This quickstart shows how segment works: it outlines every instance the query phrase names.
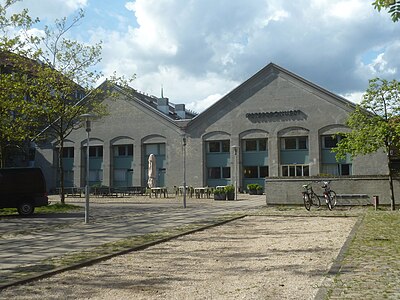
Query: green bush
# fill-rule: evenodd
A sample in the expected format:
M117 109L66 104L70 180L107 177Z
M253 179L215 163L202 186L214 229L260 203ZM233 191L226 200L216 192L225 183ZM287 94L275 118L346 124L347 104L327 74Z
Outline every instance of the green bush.
M233 192L235 191L235 187L232 185L228 185L224 187L224 189L226 193Z
M258 190L262 189L262 186L256 183L252 183L254 184L248 184L247 187L248 190Z
M218 188L214 189L214 194L218 195L221 194L225 194L225 189L223 188Z

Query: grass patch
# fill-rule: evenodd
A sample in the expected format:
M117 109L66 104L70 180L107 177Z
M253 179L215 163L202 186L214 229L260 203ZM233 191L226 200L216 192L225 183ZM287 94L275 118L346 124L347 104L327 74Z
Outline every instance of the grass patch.
M79 206L68 204L54 203L56 204L51 204L46 206L38 207L35 208L35 213L62 213L66 212L82 210L83 208ZM16 208L2 208L4 209L0 209L0 216L13 215L17 215L18 213Z
M39 207L35 208L35 212L40 213L60 213L74 211L82 210L83 208L80 206L70 204L66 204L56 203L55 204L51 204L47 206Z
M362 298L367 298L374 295L382 297L388 294L390 298L399 293L400 279L400 263L399 259L400 251L400 236L399 232L400 224L400 211L378 210L368 209L362 222L345 256L340 273L336 276L334 285L329 294L335 297L349 297L356 296Z

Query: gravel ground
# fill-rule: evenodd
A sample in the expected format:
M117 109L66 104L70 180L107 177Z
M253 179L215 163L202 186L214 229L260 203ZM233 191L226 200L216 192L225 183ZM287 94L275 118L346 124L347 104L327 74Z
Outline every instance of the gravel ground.
M356 221L356 218L296 217L251 216L217 227L189 235L136 252L113 258L104 262L77 270L65 272L43 280L3 290L0 294L0 299L313 299L324 280L324 276L337 256Z

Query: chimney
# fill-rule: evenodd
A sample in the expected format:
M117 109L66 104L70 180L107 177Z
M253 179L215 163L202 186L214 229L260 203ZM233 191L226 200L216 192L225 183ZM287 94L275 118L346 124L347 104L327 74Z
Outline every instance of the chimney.
M165 114L169 115L169 103L168 98L158 98L157 101L157 109Z
M176 104L175 107L175 111L178 116L182 119L186 119L186 117L185 104Z

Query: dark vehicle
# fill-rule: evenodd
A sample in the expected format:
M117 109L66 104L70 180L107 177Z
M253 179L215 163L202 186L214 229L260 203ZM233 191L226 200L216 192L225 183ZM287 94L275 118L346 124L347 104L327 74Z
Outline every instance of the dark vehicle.
M37 168L5 168L0 170L0 208L17 208L18 212L21 216L25 216L33 214L35 207L44 206L49 205L46 190L46 183L41 169Z

